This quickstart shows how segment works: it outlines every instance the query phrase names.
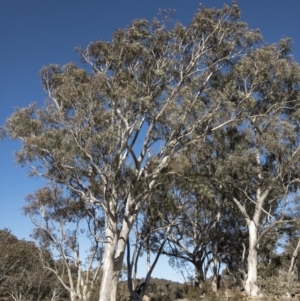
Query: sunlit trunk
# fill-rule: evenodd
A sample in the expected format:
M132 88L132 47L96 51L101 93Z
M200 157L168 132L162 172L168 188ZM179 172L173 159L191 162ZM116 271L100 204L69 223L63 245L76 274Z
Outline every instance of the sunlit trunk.
M90 291L88 290L88 286L87 284L83 284L81 289L82 291L82 297L83 301L85 301L89 299L90 295Z
M130 229L132 225L128 219L123 219L122 229L119 233L113 220L108 220L106 228L106 242L104 246L103 270L103 274L101 284L99 297L99 301L116 301L117 296L117 285L119 277L122 267L126 245Z
M103 268L103 277L101 283L99 299L99 301L116 301L117 287L118 280L120 272L120 270L117 270L115 265L114 258L114 244L107 244L105 247L104 257Z
M74 292L70 292L70 297L71 301L76 301L77 297L77 294Z
M293 253L293 254L290 264L289 271L287 271L291 274L294 274L296 262L296 260L298 256L298 252L300 248L300 239L299 239L296 247Z
M113 276L110 295L110 299L108 300L112 301L116 301L117 295L117 286L120 273L120 271L115 271Z
M114 264L113 255L114 247L113 242L111 242L105 244L104 248L103 269L103 273L100 290L99 301L112 301L111 298L111 292L113 288L113 284L115 283L114 278ZM106 229L106 232L108 232L108 229Z
M257 285L256 286L257 276L257 246L256 248L257 240L257 228L254 222L255 221L248 221L249 237L249 248L248 259L247 266L248 264L247 271L248 269L247 277L244 288L245 288L246 293L251 296L257 296L259 291L259 289Z
M72 274L69 264L67 267L68 277L70 284L69 292L70 294L70 299L71 301L75 301L77 297L77 293L75 291L72 275Z

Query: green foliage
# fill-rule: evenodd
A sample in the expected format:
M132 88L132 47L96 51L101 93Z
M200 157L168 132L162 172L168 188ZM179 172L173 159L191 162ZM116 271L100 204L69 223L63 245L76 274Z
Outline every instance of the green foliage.
M265 242L266 234L279 228L289 199L298 192L300 180L299 92L300 68L291 55L291 41L286 38L273 45L261 44L262 38L258 31L249 29L246 23L241 21L239 7L234 3L220 9L200 7L187 27L177 22L171 27L167 20L135 20L126 28L116 30L110 42L97 41L78 51L84 64L88 64L91 68L82 69L72 62L62 66L52 64L41 69L40 78L48 97L42 108L34 104L19 109L8 119L4 129L5 135L22 141L21 149L16 153L17 163L30 166L30 175L40 175L50 184L27 198L29 204L25 209L37 226L35 237L49 249L56 249L69 273L71 283L74 266L79 269L78 224L88 216L94 221L93 230L105 230L106 243L105 272L101 297L108 300L112 285L116 285L122 266L126 242L137 218L143 215L157 225L173 225L166 254L192 262L199 273L198 282L204 282L208 266L213 259L221 259L235 275L242 272L246 274L244 263L245 252L251 247L245 239L249 233L242 221L254 222L258 237L252 249ZM64 232L62 227L67 223L74 223L77 230ZM157 251L161 235L157 234L150 239ZM64 249L73 251L77 260L68 261ZM63 235L59 243L54 222Z
M0 285L0 297L5 298L9 298L9 296L17 296L22 295L24 299L29 299L35 301L44 300L52 295L54 289L62 290L55 277L53 277L52 273L44 269L43 268L39 261L39 252L40 252L33 242L28 242L24 240L19 240L6 229L0 231L0 276L1 280ZM48 259L51 263L51 258L45 252L45 256L48 256Z

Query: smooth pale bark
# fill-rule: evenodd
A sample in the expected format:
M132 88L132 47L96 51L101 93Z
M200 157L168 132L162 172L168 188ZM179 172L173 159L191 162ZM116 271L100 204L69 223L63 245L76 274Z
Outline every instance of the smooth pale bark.
M256 194L257 200L255 207L255 211L252 219L250 218L245 209L235 197L234 201L237 205L245 218L249 232L249 243L247 263L247 276L244 284L244 288L247 294L251 296L257 296L259 293L259 289L256 284L257 278L257 248L259 240L275 226L277 222L275 222L270 226L261 234L258 240L258 232L257 225L259 224L262 211L262 207L266 199L269 194L269 189L265 190L263 194L259 187ZM261 176L259 173L259 179Z
M98 300L105 301L109 301L112 287L113 278L114 274L113 259L111 256L112 254L111 249L112 251L112 245L110 244L105 246L104 256L103 261L103 277L101 282L100 295L100 299Z
M243 208L239 202L239 207L246 220L249 232L249 245L247 263L247 277L245 283L244 288L247 294L251 296L257 296L259 292L259 288L256 284L257 278L257 261L258 231L257 227L260 221L262 210L263 205L269 193L269 189L265 190L263 194L259 184L256 191L256 201L254 214L252 219L250 219L244 207ZM259 151L256 151L256 160L258 165L261 166L261 162L260 155ZM260 182L263 180L262 172L260 171L257 176Z
M118 280L120 272L120 271L116 270L115 266L114 257L111 255L115 252L113 252L114 246L113 244L108 244L105 248L104 260L103 269L103 276L101 283L100 293L99 300L102 301L116 301L116 293Z
M99 301L116 301L116 288L118 280L119 275L119 271L117 271L115 265L115 261L114 250L117 243L117 238L115 232L111 231L110 227L106 227L106 239L107 241L104 247L103 270L103 277L101 283Z
M148 274L151 268L151 257L149 243L150 243L149 238L148 236L147 243L147 251L146 249L147 255L147 270Z
M77 294L72 292L70 295L71 299L71 301L75 301L77 298Z
M300 239L299 239L296 247L293 253L288 272L288 282L293 281L293 276L295 272L296 260L298 256L298 254L300 247ZM289 298L291 298L291 293L289 292L287 292L286 295ZM298 272L298 283L299 281L299 265L297 266ZM290 285L289 283L288 288Z
M300 239L299 239L296 247L293 253L293 254L290 265L288 273L289 272L290 274L294 274L296 259L298 255L298 252L300 248Z
M248 295L253 296L257 296L259 291L259 289L257 285L256 286L257 276L257 228L254 221L248 221L247 226L248 224L249 234L249 238L248 263L248 268L247 279L246 279L244 288Z
M121 232L116 227L114 221L107 217L106 232L106 242L104 246L103 269L103 278L102 278L99 296L99 301L116 301L117 285L124 257L125 250L128 237L132 224L131 220L128 219L123 221Z
M219 238L218 236L219 226L221 215L221 206L219 203L218 208L218 212L216 217L215 228L215 237L213 243L213 268L212 285L212 289L215 293L218 290L219 282L218 267L219 263L218 256Z

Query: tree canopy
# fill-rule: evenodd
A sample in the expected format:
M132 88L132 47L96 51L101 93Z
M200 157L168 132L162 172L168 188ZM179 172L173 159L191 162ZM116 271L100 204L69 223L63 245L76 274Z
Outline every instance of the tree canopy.
M191 225L192 219L202 219L207 210L215 211L211 221L215 223L214 234L220 222L219 208L226 201L236 206L247 224L249 235L247 280L245 287L249 294L256 294L257 245L261 240L257 233L264 235L283 220L287 199L298 190L299 176L299 96L300 68L291 55L291 40L284 39L273 45L264 45L259 31L249 29L246 23L241 21L239 7L234 3L220 9L200 7L187 27L177 21L173 24L166 19L134 20L127 28L116 30L110 42L96 41L88 45L86 49L77 49L85 68L69 63L63 66L51 65L43 67L39 74L47 97L44 106L40 107L36 104L17 109L5 125L6 134L22 142L21 149L16 153L17 163L31 166L30 174L38 175L48 180L49 186L38 191L32 205L32 211L46 194L52 195L59 188L63 199L82 205L76 212L65 211L70 219L89 208L99 211L104 220L105 236L104 242L103 274L100 292L100 301L116 300L116 286L122 267L126 245L132 227L142 209L151 205L151 201L163 183L175 184L173 190L189 208L193 207L193 218L188 209L184 220L197 230L206 224ZM202 171L188 173L198 187L179 185L181 172L174 166L186 158L190 161L192 168L199 167ZM215 260L221 244L214 243L213 251ZM273 222L266 226L265 220L272 216ZM170 174L178 178L174 181L168 181ZM214 242L218 236L212 235Z

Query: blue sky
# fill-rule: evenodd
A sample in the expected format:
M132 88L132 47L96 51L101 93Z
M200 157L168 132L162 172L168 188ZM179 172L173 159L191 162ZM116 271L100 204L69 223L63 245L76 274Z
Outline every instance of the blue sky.
M198 0L97 0L0 0L0 125L4 124L7 117L11 115L15 107L23 107L32 102L43 104L45 96L40 84L38 73L42 66L52 63L59 64L64 64L71 61L79 63L79 56L73 51L76 46L86 47L91 41L100 40L109 40L114 30L127 25L134 19L139 18L151 19L157 15L158 9L173 8L177 11L175 18L184 24L189 23L199 4ZM24 204L25 195L35 190L43 182L26 176L26 169L15 165L14 161L13 152L19 148L19 143L6 139L0 142L0 229L7 227L19 238L28 238L32 228L30 221L22 215L21 209ZM249 27L254 29L260 28L266 42L273 43L284 37L291 37L294 41L294 57L300 63L300 0L241 0L237 1L242 11L242 20L248 23ZM155 271L154 276L180 280L178 276L164 265L163 269L158 267ZM223 6L224 0L202 0L202 5L219 8Z

